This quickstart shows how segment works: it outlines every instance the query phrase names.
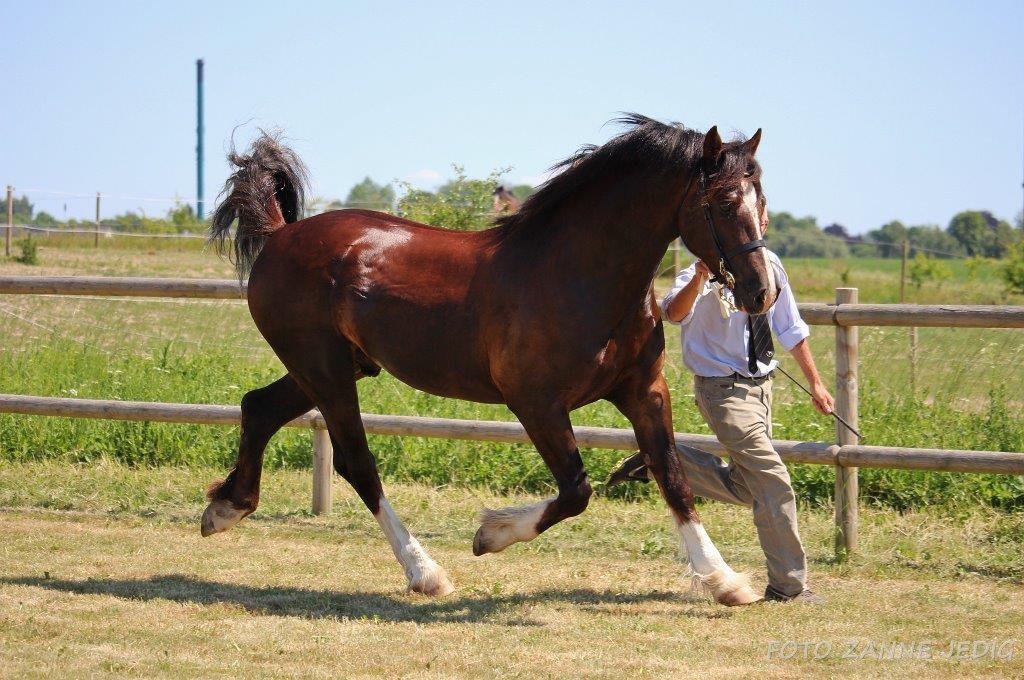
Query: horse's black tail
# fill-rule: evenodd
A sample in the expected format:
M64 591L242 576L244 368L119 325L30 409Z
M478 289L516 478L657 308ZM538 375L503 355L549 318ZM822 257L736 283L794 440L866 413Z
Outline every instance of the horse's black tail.
M293 151L281 143L278 136L261 131L260 135L253 143L248 154L239 154L232 148L227 158L236 169L226 182L221 195L223 199L212 216L210 239L222 255L226 253L236 266L240 277L248 273L267 240L282 225L301 220L308 177L306 167ZM227 244L231 236L231 226L237 219L237 227L234 234L232 253Z

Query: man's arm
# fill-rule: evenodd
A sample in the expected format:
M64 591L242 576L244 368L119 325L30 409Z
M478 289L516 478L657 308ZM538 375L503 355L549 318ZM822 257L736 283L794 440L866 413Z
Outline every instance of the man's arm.
M789 351L800 367L809 384L815 406L822 414L830 414L834 408L834 399L822 382L806 339L802 339L793 347Z
M702 261L698 260L695 265L696 272L692 279L680 290L671 297L663 307L667 320L673 323L679 323L689 315L702 288L706 279L709 275L709 271Z

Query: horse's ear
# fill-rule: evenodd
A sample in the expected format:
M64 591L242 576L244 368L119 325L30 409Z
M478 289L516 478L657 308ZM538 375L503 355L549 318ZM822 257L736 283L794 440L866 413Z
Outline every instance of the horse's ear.
M703 159L706 171L713 172L716 168L718 159L723 147L723 143L716 126L712 126L705 135L703 150Z
M761 140L762 133L762 129L759 127L752 137L744 143L744 149L748 152L750 156L754 156Z

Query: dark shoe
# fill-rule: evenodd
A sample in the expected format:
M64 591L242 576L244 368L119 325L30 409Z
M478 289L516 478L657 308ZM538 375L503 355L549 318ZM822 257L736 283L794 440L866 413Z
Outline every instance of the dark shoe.
M821 606L826 604L826 600L820 596L805 588L802 592L792 596L788 596L781 593L769 585L765 590L764 601L769 602L790 602L810 605Z
M642 454L637 453L619 462L620 463L611 471L605 485L609 487L625 482L636 481L646 482L650 480L650 476L643 458Z

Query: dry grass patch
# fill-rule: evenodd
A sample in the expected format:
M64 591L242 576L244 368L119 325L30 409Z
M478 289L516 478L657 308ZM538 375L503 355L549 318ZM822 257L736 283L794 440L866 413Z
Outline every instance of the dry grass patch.
M689 594L661 505L596 500L588 513L506 553L475 559L470 553L475 511L483 504L519 503L530 497L498 498L482 492L394 484L388 488L393 504L456 583L457 593L439 602L403 593L405 581L375 524L351 492L338 483L335 512L320 519L306 514L309 475L297 472L268 473L262 509L229 533L204 540L197 535L202 485L214 472L167 468L132 470L112 465L73 469L50 464L0 465L0 500L5 539L0 546L0 673L14 676L253 677L430 677L525 676L666 677L695 672L708 677L873 676L898 673L911 677L1022 675L1024 641L1017 641L1015 660L886 660L841 658L847 639L864 643L1005 639L1024 628L1021 581L968 572L956 564L1008 560L1021 546L999 548L1000 520L983 513L958 521L936 516L864 512L864 553L851 563L834 564L829 557L827 513L804 511L801 518L810 551L815 588L831 600L825 609L764 605L731 611ZM703 509L707 525L725 554L763 586L761 559L746 511L711 504ZM827 641L835 651L827 659L769 658L769 641ZM932 562L912 564L891 548L894 537L917 536L913 549L934 554Z

